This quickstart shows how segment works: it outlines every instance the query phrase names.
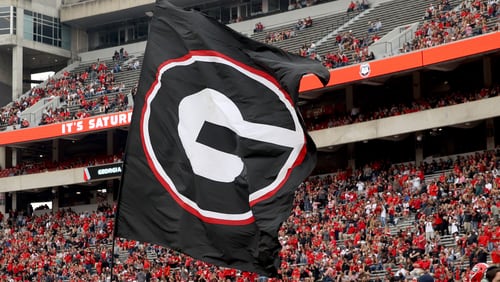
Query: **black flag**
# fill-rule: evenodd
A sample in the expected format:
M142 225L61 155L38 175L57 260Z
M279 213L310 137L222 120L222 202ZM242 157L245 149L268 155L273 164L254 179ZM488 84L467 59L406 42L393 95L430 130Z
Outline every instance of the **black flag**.
M278 238L278 230L284 220L290 215L295 189L309 175L315 164L315 145L305 131L296 109L299 83L302 76L308 73L316 74L324 84L329 80L329 72L319 63L252 40L199 13L180 10L166 1L159 1L155 7L129 133L118 205L116 236L162 245L215 265L275 276L280 262L278 254L281 247Z

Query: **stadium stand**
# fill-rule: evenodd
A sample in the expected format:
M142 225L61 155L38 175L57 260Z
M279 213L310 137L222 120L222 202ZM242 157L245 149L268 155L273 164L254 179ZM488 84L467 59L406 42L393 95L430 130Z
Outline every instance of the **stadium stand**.
M440 94L439 96L427 97L417 100L410 101L406 104L394 104L389 108L381 108L375 105L370 110L366 111L358 110L354 112L346 113L344 109L337 113L334 105L328 103L308 105L302 108L302 113L306 121L306 125L310 131L339 126L360 122L401 115L422 111L435 108L439 108L468 102L478 100L496 97L500 91L499 86L495 86L490 89L482 88L470 93L462 93L454 92L447 95Z
M337 13L330 16L325 16L314 20L314 28L295 31L293 38L268 42L263 33L257 33L253 35L254 39L270 43L288 51L314 57L318 56L331 68L370 60L370 49L374 49L377 54L371 54L378 58L434 46L498 30L498 6L493 3L489 4L484 3L476 7L467 2L456 1L416 2L410 4L405 1L388 1L371 5L368 9ZM397 42L383 40L376 42L395 29L404 36ZM331 54L340 57L345 56L347 61L342 64L330 62L326 57ZM291 25L287 27L279 27L266 31L270 34L293 30L296 25ZM300 52L300 49L307 49L313 43L315 47L314 54L310 52ZM382 46L382 51L378 51L372 47L376 45ZM404 30L412 30L410 34L404 34ZM418 28L412 28L414 23L418 23ZM376 22L380 24L375 27Z
M500 251L500 228L498 218L500 173L498 167L499 150L442 158L418 167L411 164L389 164L375 161L354 172L340 171L334 174L311 177L297 189L293 213L280 230L283 281L334 281L346 278L358 281L380 281L418 277L422 273L432 273L438 281L458 280L477 262L491 262L491 253ZM10 236L2 238L2 279L73 281L101 281L110 274L111 254L110 249L115 208L103 205L94 212L85 211L77 213L68 208L56 212L32 216L19 211L10 211L2 225L3 233ZM134 281L144 274L152 279L172 279L179 281L222 279L244 281L256 275L213 267L157 246L119 239L115 246L116 260L115 273L121 281Z
M412 101L410 105L394 105L390 108L385 108L379 109L375 112L359 112L354 115L346 115L339 116L335 112L334 106L330 104L310 105L301 109L309 131L316 130L366 121L401 115L434 108L439 108L477 100L496 97L500 91L500 87L497 86L490 89L482 88L470 93L452 93L446 96L440 94L439 99L432 97L427 100ZM64 163L52 162L32 163L32 160L27 163L22 163L14 167L7 167L0 171L0 177L22 175L58 169L65 169L73 167L83 167L98 164L111 163L116 161L116 157L110 157L100 156L100 157L88 159L69 159L64 161ZM76 110L71 110L71 107L66 108L71 114L69 119L74 119L78 112L80 105L76 105ZM58 122L66 120L65 119L52 119L52 122ZM106 111L90 111L101 113ZM27 166L31 169L25 169ZM108 97L107 93L104 97Z
M0 281L110 281L111 267L117 281L364 281L411 281L424 273L430 273L436 281L462 281L476 262L500 263L500 231L498 210L500 206L499 115L482 117L478 120L464 120L451 116L456 122L448 128L416 128L409 124L405 125L413 138L401 140L366 140L361 138L345 146L334 144L319 148L318 169L298 187L291 215L279 231L282 279L269 279L255 274L212 266L160 246L118 238L112 246L118 180L56 182L46 185L55 171L81 174L84 168L121 162L127 126L66 136L58 135L44 140L26 139L18 142L6 143L7 133L15 131L21 134L37 127L131 110L143 60L143 52L136 50L120 62L112 57L122 44L112 43L111 48L101 51L109 56L86 56L67 67L45 82L0 109L0 121L0 149L0 205L5 211L0 217ZM293 31L294 36L269 43L292 52L298 52L302 47L308 57L316 53L322 61L328 53L348 55L348 64L367 61L369 52L355 59L354 52L365 51L346 43L340 53L337 37L352 33L359 45L379 19L383 27L368 34L378 34L383 45L390 45L387 36L392 30L416 28L397 48L372 49L377 45L366 39L368 50L375 50L375 60L403 53L409 53L458 40L498 32L498 1L391 1L371 1L366 9L346 12L348 1L333 1L342 7L331 13L311 14L307 1L297 1L304 6L300 17L288 20L286 24L266 26L266 17L258 18L264 25L263 31L253 34L252 38L265 41L268 34ZM343 85L334 84L324 89L307 89L299 106L310 130L333 130L341 125L350 126L388 117L397 118L407 113L451 106L498 97L498 49L475 53L468 58L450 57L424 67L403 69L400 74L386 73L375 79L352 77ZM95 46L106 46L111 42L96 42L112 37L103 32L111 26L109 21L124 16L129 11L109 11L106 17L82 14L92 20L83 23L70 17L64 22L83 34L84 47L74 45L74 50L89 50ZM101 62L108 68L101 72L103 83L93 84L91 66L98 68ZM88 1L66 1L62 9L76 9ZM296 22L311 16L312 27L295 29ZM42 201L52 203L52 208L45 204L33 210L30 203ZM447 25L451 19L459 29L454 34ZM443 83L454 83L452 76L463 82L451 88ZM25 176L32 176L29 189L24 187ZM140 8L135 17L144 17L144 11ZM0 49L0 61L4 62L4 49ZM102 21L102 25L91 26L91 21ZM31 55L24 65L34 64ZM480 108L470 108L470 112L481 112ZM129 35L140 33L135 27ZM453 33L456 39L444 40ZM313 1L317 8L324 4ZM244 19L251 21L259 14ZM314 50L307 54L312 42ZM415 95L420 86L422 94ZM402 84L393 86L395 80Z

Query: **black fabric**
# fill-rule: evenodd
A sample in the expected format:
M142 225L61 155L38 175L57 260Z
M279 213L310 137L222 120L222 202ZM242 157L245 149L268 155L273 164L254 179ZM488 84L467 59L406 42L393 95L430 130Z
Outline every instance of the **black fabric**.
M309 175L315 164L315 145L305 131L295 106L300 78L307 73L315 73L325 85L329 79L329 72L318 63L252 40L201 14L177 9L166 1L158 1L155 7L127 141L116 223L116 236L162 245L215 265L275 276L280 263L278 253L281 247L277 238L280 225L290 214L295 188Z

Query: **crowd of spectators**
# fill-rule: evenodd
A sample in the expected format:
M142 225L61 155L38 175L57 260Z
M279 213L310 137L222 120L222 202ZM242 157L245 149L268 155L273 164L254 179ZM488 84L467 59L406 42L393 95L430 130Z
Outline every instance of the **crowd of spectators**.
M438 281L461 281L475 263L487 261L488 255L498 264L500 253L500 229L499 225L500 185L499 150L451 158L446 158L417 166L412 164L393 165L382 162L374 162L354 171L346 170L323 176L311 177L298 188L291 217L283 225L279 232L279 238L282 245L282 281L369 281L375 272L385 270L384 281L404 281L428 272ZM103 204L98 211L78 214L67 209L34 217L19 211L10 211L7 216L0 215L0 281L104 281L110 274L112 252L111 245L115 208ZM126 252L127 258L115 265L114 272L121 281L189 281L253 281L258 278L255 274L214 267L162 247L118 238L114 253ZM99 63L80 74L65 73L60 79L51 79L45 88L34 88L31 95L1 109L0 123L20 124L20 113L41 98L49 96L59 97L69 104L75 103L82 105L80 117L92 110L106 111L110 101L106 101L104 93L115 90L112 73ZM456 104L498 95L499 87L464 95L452 95L435 100L414 102L410 105L400 105L371 112L360 112L328 121L324 124L308 125L314 129L347 124ZM92 165L102 161L94 159L69 161L62 163L24 163L8 170L9 176ZM71 115L65 109L57 110L47 109L45 123L56 122ZM486 6L480 1L472 1L471 5L496 17L495 1L489 1ZM344 50L356 50L353 44L365 52L363 40L347 39L354 42L346 45L343 36L341 40ZM410 220L415 224L392 235L389 231L404 220ZM482 26L483 19L468 12L466 22ZM304 116L332 114L328 109L306 111ZM455 242L454 246L445 246L441 240L450 234ZM430 30L434 25L430 21L421 36L440 32ZM306 56L315 56L315 46L304 47ZM431 21L442 13L427 13ZM437 177L428 179L424 176L440 171ZM447 9L444 16L458 16ZM98 102L85 102L99 96ZM116 157L102 162L117 161ZM463 29L467 34L467 23Z
M489 88L482 88L470 93L453 92L446 95L427 97L418 100L410 101L406 103L395 104L389 107L385 107L366 109L362 109L355 107L348 113L345 108L330 104L313 105L309 107L303 107L301 110L307 126L308 130L317 130L367 121L388 117L395 116L437 108L449 106L488 98L497 97L500 93L500 85Z
M0 108L0 129L4 129L8 126L18 126L22 124L21 113L26 109L34 104L39 101L40 97L36 95L32 96L26 97L21 97L21 99L15 101L8 105L4 106Z
M425 273L433 276L436 281L462 281L476 262L485 262L489 258L498 264L500 253L500 229L499 224L500 188L499 149L421 163L418 167L411 163L397 164L375 161L355 170L338 171L330 174L311 177L298 187L291 215L279 230L279 239L283 247L280 254L282 278L268 281L408 281ZM0 280L6 281L105 281L110 274L112 252L111 247L114 214L116 209L104 204L95 212L74 213L69 209L32 216L19 211L10 211L6 217L2 216L0 228ZM260 278L255 274L212 266L159 246L117 238L114 251L115 257L114 273L119 281L256 281ZM441 239L451 235L455 243L446 246ZM412 225L398 226L402 221L411 221ZM373 276L383 270L384 276Z
M15 176L54 171L61 170L105 164L110 163L118 162L122 160L121 154L110 156L101 155L93 156L88 156L84 158L80 157L74 158L69 158L62 161L52 161L48 160L38 161L31 160L22 162L14 166L6 168L0 168L0 178L3 177Z
M296 31L302 30L313 26L313 21L311 17L308 17L303 19L299 19L293 28L289 28L281 30L275 31L271 31L267 32L264 38L264 43L270 44L292 38L296 36ZM259 32L264 29L263 25L259 22L255 27L254 32Z
M399 51L406 52L431 47L482 34L498 29L498 24L491 27L488 26L488 19L495 19L498 23L498 15L500 11L500 7L497 1L482 1L478 0L472 1L464 1L460 4L459 9L453 9L447 0L442 0L436 5L431 3L425 13L423 22L415 33L415 37L411 42L407 42Z
M403 53L439 45L485 33L499 30L498 16L500 11L500 7L497 0L485 1L476 0L474 1L463 1L457 9L453 9L448 0L438 0L437 3L430 3L423 18L423 22L419 27L415 33L414 39L408 42L404 43L398 52ZM367 33L355 34L350 30L346 32L340 32L335 36L336 48L327 54L322 56L316 53L304 52L303 47L299 51L299 55L315 59L320 58L326 67L331 68L341 67L354 63L358 63L375 59L373 52L369 52L367 47L381 39L379 32L384 28L382 22L379 18L374 21L368 21ZM361 11L369 7L367 1L350 1L348 8L348 12L355 11ZM489 20L493 20L498 23L489 25Z
M123 92L124 88L124 83L115 83L115 74L121 71L121 67L117 68L126 57L121 48L113 69L114 70L110 70L107 64L98 60L81 73L65 72L59 80L54 82L49 79L49 85L54 85L54 89L59 89L58 84L63 86L63 90L54 96L59 97L64 107L57 109L45 109L42 116L41 125L68 120L85 118L95 114L107 113L111 111L122 111L126 109L128 104L127 97ZM69 108L72 108L77 105L77 110L70 113Z
M374 53L369 51L368 46L380 38L377 33L370 37L368 34L363 38L358 38L354 36L352 30L347 31L349 32L339 33L335 38L338 48L336 52L329 51L322 59L324 65L329 68L333 68L345 66L353 62L356 63L367 61L375 59Z
M308 17L303 19L299 19L295 25L295 29L298 30L302 30L306 28L312 27L313 25L313 21L311 17L310 16Z
M115 49L113 56L112 55L112 60L117 62L121 62L127 59L128 59L129 56L127 51L122 47L117 52Z
M289 29L287 30L272 32L267 32L265 37L264 40L265 43L272 43L281 41L295 37L296 35L295 31L293 29Z
M90 64L86 69L80 72L73 72L65 71L58 77L49 77L45 84L32 88L28 95L24 96L8 105L1 108L0 125L25 128L30 126L29 122L21 117L22 112L43 98L60 99L61 104L60 108L50 107L43 108L42 117L38 124L42 125L76 119L85 118L97 114L126 110L128 106L128 96L123 93L125 85L122 83L115 83L115 74L121 71L121 64L127 70L134 70L139 68L140 64L139 60L134 60L125 64L128 55L122 47L113 57L114 65L113 69L110 69L106 62L98 60L94 63Z

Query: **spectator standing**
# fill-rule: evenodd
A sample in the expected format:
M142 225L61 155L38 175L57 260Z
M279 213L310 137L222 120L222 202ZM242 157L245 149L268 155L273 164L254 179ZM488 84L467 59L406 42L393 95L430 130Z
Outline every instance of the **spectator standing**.
M122 61L124 60L124 48L122 48L124 47L120 48L119 53L119 60Z
M378 32L379 31L382 29L382 23L380 19L377 19L375 23L374 24L374 31Z
M353 12L356 8L356 3L353 1L351 1L348 6L347 11L348 12Z
M425 236L427 241L432 241L430 240L434 239L434 230L432 217L427 217L427 219L425 222Z
M262 32L264 30L264 26L261 22L257 22L255 25L254 32Z

